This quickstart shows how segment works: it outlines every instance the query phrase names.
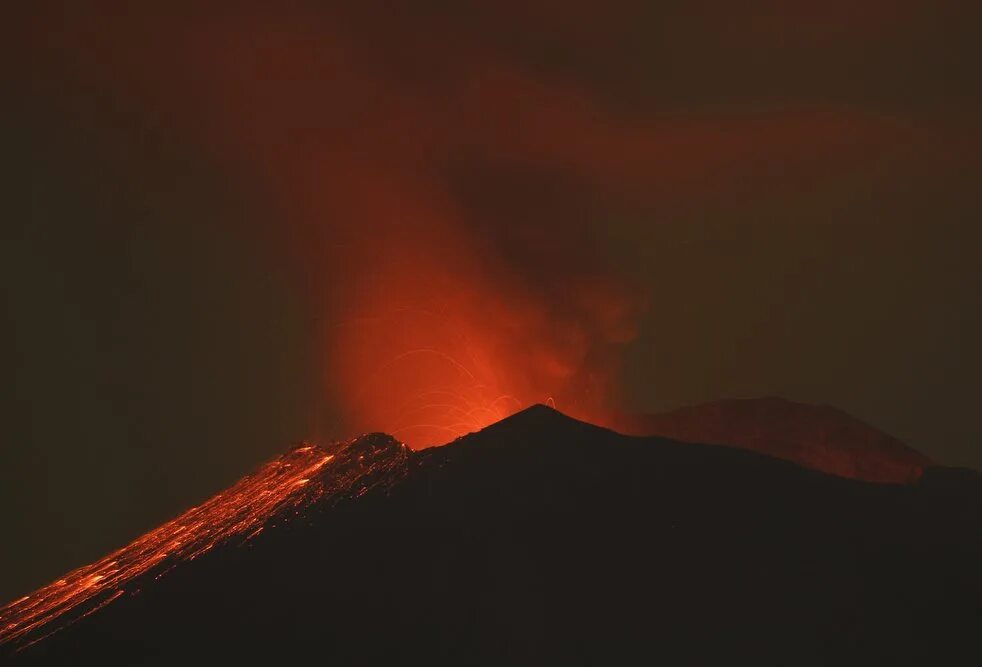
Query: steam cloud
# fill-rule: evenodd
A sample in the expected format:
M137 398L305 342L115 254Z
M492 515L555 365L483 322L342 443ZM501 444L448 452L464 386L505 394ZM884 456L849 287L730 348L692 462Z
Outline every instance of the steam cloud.
M744 109L682 114L660 101L659 84L690 92L699 82L645 81L632 59L657 57L638 51L638 22L675 26L678 37L665 36L666 57L683 58L687 33L740 22L743 29L718 32L721 45L744 34L735 48L757 49L782 39L796 48L863 47L863 36L839 28L874 23L899 36L918 18L914 10L892 13L893 21L851 14L852 3L822 3L822 10L775 2L768 13L707 22L715 2L681 16L646 14L647 3L626 2L597 14L566 3L520 2L429 12L412 3L385 3L384 9L257 5L194 15L173 6L165 15L106 13L37 16L33 31L49 46L34 54L54 91L68 81L86 93L74 101L83 113L136 113L219 164L268 215L280 258L321 316L325 390L348 417L343 429L386 430L417 447L442 442L536 402L552 401L573 414L589 418L618 405L619 350L637 337L646 292L622 266L625 255L597 241L611 211L640 211L657 225L659 212L700 198L749 196L775 182L804 184L831 168L861 164L919 136L909 121L837 105L777 103L764 114ZM770 26L801 25L801 35L776 34Z

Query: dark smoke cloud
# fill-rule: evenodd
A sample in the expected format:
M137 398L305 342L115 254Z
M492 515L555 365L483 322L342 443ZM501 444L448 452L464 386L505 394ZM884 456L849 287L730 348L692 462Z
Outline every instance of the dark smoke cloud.
M0 460L0 501L17 508L5 527L0 597L11 599L126 542L207 497L299 437L322 439L382 428L418 445L447 440L534 401L552 401L568 412L596 420L612 409L656 411L718 398L767 395L837 405L943 462L981 466L976 419L982 358L980 201L980 4L953 0L731 0L576 2L543 1L235 2L83 3L30 2L8 12L0 61L6 102L0 114L14 201L6 204L2 267L8 353Z
M937 12L924 3L758 2L748 9L729 3L615 3L602 9L549 2L463 5L452 3L372 3L329 9L310 4L180 10L59 11L36 18L30 36L42 94L87 114L137 113L175 141L192 146L238 179L244 195L268 212L268 236L323 322L325 389L351 428L391 429L418 445L485 424L529 402L552 400L585 417L617 401L618 348L636 338L647 291L601 241L610 211L657 218L700 202L760 199L775 191L806 191L826 179L868 174L885 159L905 170L939 141L963 140L941 136L936 115L881 103L901 96L902 75L881 77L870 105L835 77L808 77L808 94L797 93L795 79L828 62L833 70L855 66L872 80L886 70L887 54L932 35ZM785 93L773 99L752 94L770 86ZM777 52L792 65L760 66ZM713 105L712 94L728 93L728 104Z

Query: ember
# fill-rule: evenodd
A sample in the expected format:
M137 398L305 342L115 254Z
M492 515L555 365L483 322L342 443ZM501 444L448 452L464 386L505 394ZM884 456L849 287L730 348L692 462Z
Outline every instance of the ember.
M0 644L18 640L27 645L108 604L134 588L129 584L146 575L161 576L176 562L192 560L206 553L218 544L235 539L245 542L258 536L266 526L278 519L296 515L315 504L334 501L366 492L385 478L385 473L399 470L408 458L409 449L384 435L367 435L324 447L306 444L263 466L228 489L96 562L77 569L58 580L0 609Z

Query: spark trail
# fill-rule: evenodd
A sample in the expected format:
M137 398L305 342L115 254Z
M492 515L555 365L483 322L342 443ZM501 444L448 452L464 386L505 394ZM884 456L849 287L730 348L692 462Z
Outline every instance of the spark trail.
M387 435L371 434L321 447L310 444L298 446L222 492L98 561L74 570L51 584L0 608L0 643L24 647L105 606L127 593L135 593L141 581L162 576L178 562L196 559L222 543L237 540L241 544L259 535L266 527L302 514L314 505L328 504L359 495L399 477L405 469L411 450Z

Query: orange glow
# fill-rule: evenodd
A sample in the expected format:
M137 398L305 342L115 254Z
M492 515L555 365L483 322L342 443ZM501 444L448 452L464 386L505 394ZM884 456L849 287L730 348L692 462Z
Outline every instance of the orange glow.
M616 383L618 348L633 337L642 300L611 277L594 274L534 286L501 265L456 226L431 221L432 234L416 229L417 239L382 237L351 262L368 268L346 276L344 300L329 309L348 316L325 332L328 354L324 385L352 430L384 431L417 448L441 444L487 426L536 403L547 403L580 419L600 418L611 397L609 387Z
M609 278L641 257L597 242L607 223L579 209L589 201L608 215L637 219L629 228L671 221L676 212L727 210L780 191L810 193L828 175L879 173L884 159L896 160L896 146L931 147L947 143L928 122L853 105L781 103L686 113L625 108L623 99L589 77L566 76L505 47L525 38L485 39L482 22L433 22L426 12L406 12L407 30L388 30L389 22L359 19L333 2L284 13L273 3L260 3L212 21L157 17L145 25L135 14L110 23L97 16L50 19L62 29L39 34L36 65L55 89L105 89L122 111L174 132L163 137L193 150L231 180L268 226L257 234L271 249L270 270L283 272L303 292L314 319L324 322L325 382L345 434L350 427L395 432L416 447L443 442L552 395L559 410L588 418L606 401L616 370L610 348L635 338L639 298ZM837 0L830 3L770 3L765 17L733 11L716 23L697 11L678 35L708 34L712 44L737 40L732 49L784 41L813 45L836 39L857 46L849 25L876 25L897 38L913 20L910 11L873 11ZM554 10L523 10L502 24L530 37L546 30L573 52L615 55L629 27L622 12ZM104 110L81 95L72 112L98 117ZM616 57L607 62L619 81L624 69Z
M71 622L92 613L133 589L129 585L143 575L161 576L177 562L193 560L222 543L235 539L246 541L256 537L272 522L299 514L311 505L363 493L380 478L375 474L395 470L405 463L408 452L404 445L373 435L325 446L304 445L263 466L228 489L96 562L74 570L62 578L0 609L0 644L19 640L33 643Z

